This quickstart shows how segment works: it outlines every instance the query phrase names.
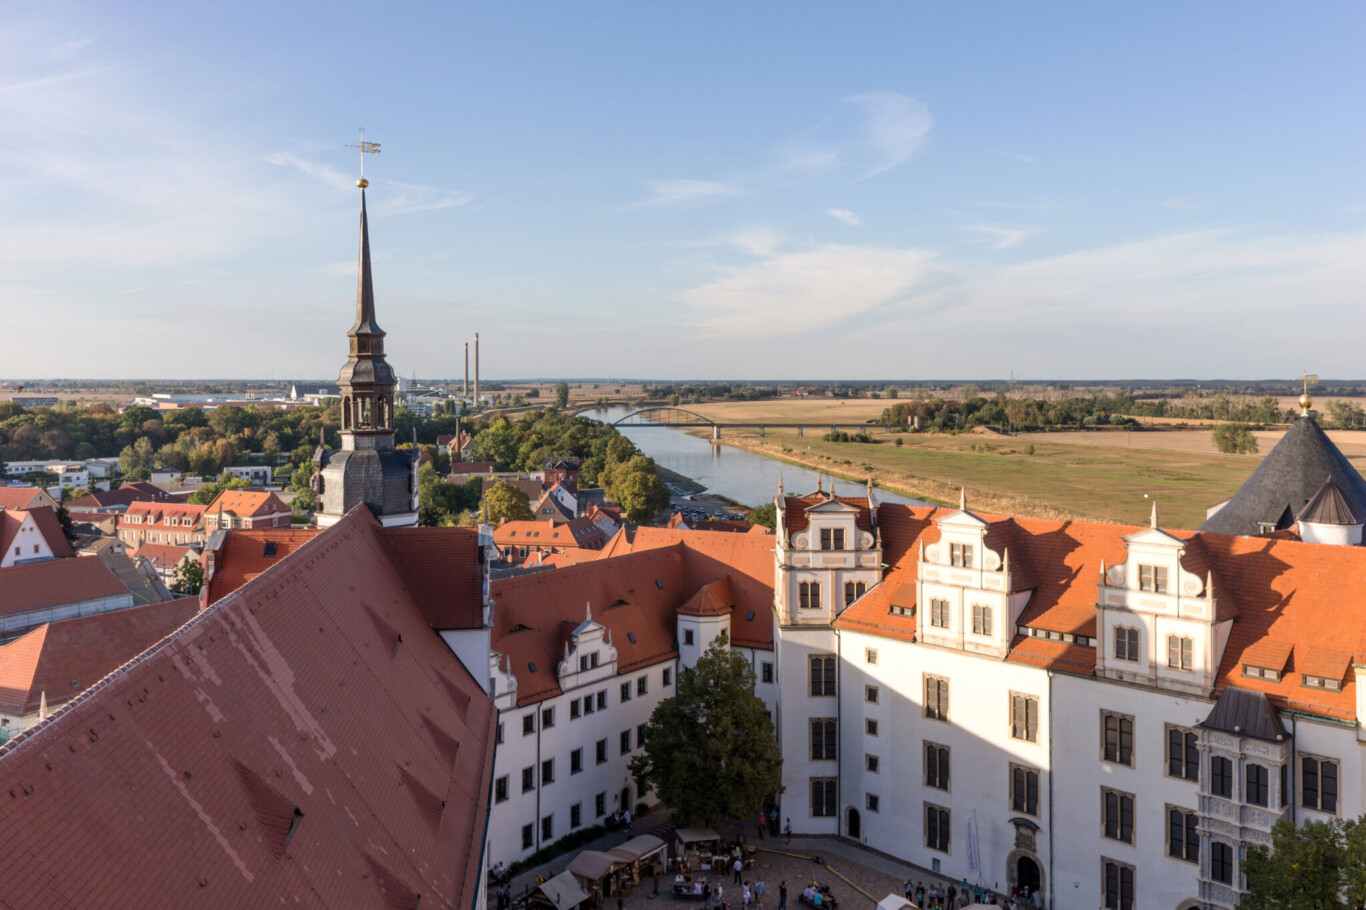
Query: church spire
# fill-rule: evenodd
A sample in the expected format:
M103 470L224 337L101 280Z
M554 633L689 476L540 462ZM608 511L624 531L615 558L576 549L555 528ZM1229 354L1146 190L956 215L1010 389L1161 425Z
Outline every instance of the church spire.
M365 190L369 182L362 178L356 182L361 189L360 240L356 323L348 334L353 336L361 334L383 336L384 332L378 325L375 318L375 306L371 270Z

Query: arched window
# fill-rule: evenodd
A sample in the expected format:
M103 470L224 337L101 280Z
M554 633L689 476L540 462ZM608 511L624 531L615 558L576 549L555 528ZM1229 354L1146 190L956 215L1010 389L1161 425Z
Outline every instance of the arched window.
M342 399L342 415L343 429L349 429L352 427L351 398L347 396Z
M799 608L804 609L817 609L821 607L820 582L808 582L804 581L799 583Z

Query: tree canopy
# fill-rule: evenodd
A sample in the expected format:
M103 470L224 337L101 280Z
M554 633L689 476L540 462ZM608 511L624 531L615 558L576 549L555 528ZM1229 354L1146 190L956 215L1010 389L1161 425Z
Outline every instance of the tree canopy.
M196 558L182 560L176 567L171 588L171 592L182 595L194 595L198 594L203 584L204 576L203 566Z
M484 495L482 504L487 513L487 521L495 527L509 520L528 520L533 518L528 495L520 489L504 481L498 481L490 486Z
M1258 450L1258 443L1249 426L1243 423L1224 423L1215 427L1212 434L1212 438L1216 447L1221 453L1230 454L1255 454Z
M762 700L754 694L755 673L742 653L731 650L724 635L713 641L694 668L684 668L678 675L675 695L657 705L647 726L643 752L631 760L630 768L641 793L650 788L687 824L719 826L728 818L745 817L765 798L781 790L781 761L773 725Z
M1250 847L1243 865L1248 890L1239 904L1239 910L1280 910L1291 907L1301 910L1362 910L1366 905L1366 820L1365 816L1354 820L1330 819L1326 821L1309 821L1299 827L1288 821L1279 821L1273 829L1271 849L1261 846Z
M206 505L211 504L223 490L244 488L250 485L244 478L232 475L227 475L214 484L206 484L195 490L188 498L189 504Z

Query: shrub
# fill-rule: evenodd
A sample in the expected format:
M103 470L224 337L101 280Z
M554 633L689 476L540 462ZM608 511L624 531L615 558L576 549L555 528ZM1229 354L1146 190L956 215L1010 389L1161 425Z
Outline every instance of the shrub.
M542 864L566 852L598 838L607 832L602 825L596 825L571 832L523 860L509 864L509 876L515 876L522 871Z
M904 439L898 437L895 441L895 445L898 447L904 446Z

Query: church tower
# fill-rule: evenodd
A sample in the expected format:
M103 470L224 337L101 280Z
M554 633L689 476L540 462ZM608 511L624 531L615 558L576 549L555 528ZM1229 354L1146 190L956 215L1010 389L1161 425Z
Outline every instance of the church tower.
M356 322L348 332L349 355L339 374L341 405L341 450L332 453L320 446L315 458L316 471L312 483L320 501L316 519L320 528L332 525L354 506L365 502L385 527L416 526L418 513L417 452L395 449L394 404L397 375L384 356L384 332L376 321L369 246L365 191L368 181L363 177L356 182L361 191L359 267Z

